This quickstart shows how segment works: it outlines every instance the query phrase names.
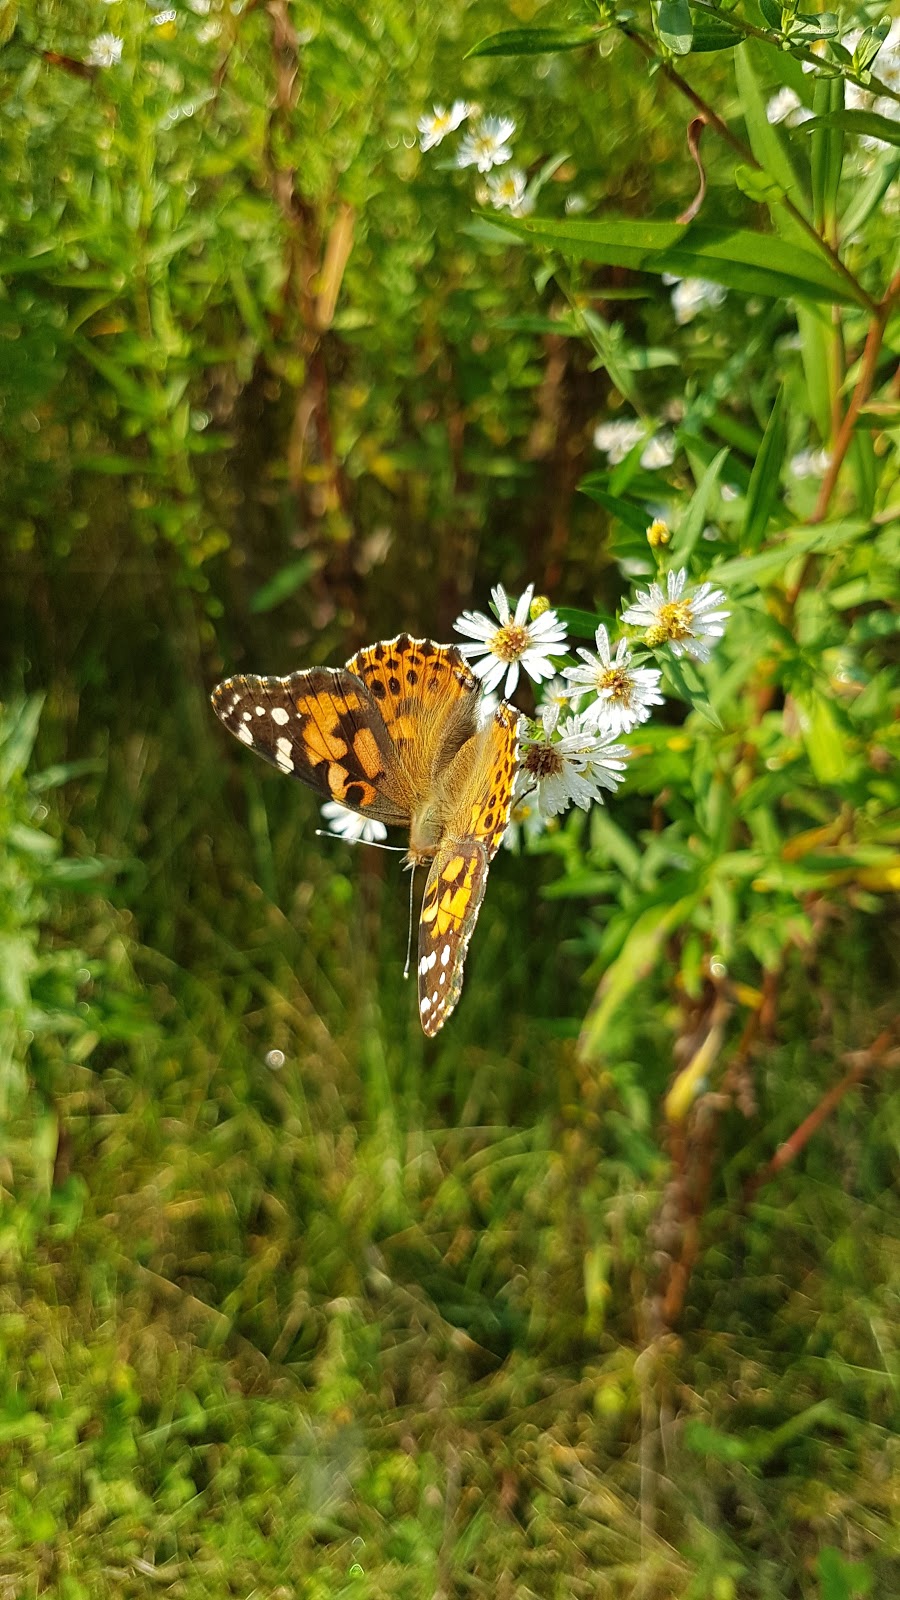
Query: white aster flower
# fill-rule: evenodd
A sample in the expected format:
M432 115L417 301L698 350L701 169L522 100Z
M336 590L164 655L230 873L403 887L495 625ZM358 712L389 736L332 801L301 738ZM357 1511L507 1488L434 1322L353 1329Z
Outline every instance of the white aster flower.
M120 62L122 55L124 40L110 32L103 32L94 38L90 43L87 64L93 66L104 68L116 65Z
M509 168L506 172L489 176L487 180L487 191L491 203L495 209L508 209L515 215L522 215L526 209L526 177L524 172L517 168Z
M810 478L821 479L824 475L831 463L831 453L824 449L807 448L797 453L790 459L788 469L791 476L799 480Z
M362 816L335 801L328 801L321 806L321 814L329 825L328 831L351 843L359 842L370 843L384 840L387 835L387 828L380 821Z
M556 677L544 685L541 692L541 702L542 708L549 705L555 706L561 714L572 710L572 693L569 685L565 682L564 677Z
M498 584L491 592L500 623L482 613L467 611L455 620L455 631L476 642L461 644L460 653L469 660L473 671L482 679L485 691L489 692L498 687L505 674L504 696L512 694L518 682L520 664L535 683L552 678L555 672L550 656L564 653L566 646L566 628L553 609L547 609L535 618L528 618L535 586L531 583L520 597L513 614L503 586Z
M699 278L675 279L666 274L664 281L674 285L671 300L677 323L681 325L688 324L701 310L715 309L723 303L727 292L724 287L716 283Z
M627 747L615 742L614 736L607 728L597 731L587 728L581 716L571 716L559 726L559 710L555 705L542 707L541 718L543 733L522 740L521 770L524 782L527 778L536 786L539 809L545 817L562 813L573 802L586 811L592 803L603 801L603 789L614 793L620 782L628 752Z
M796 92L788 86L784 86L768 100L766 107L767 121L774 126L783 123L790 127L797 126L811 118L813 114L802 102Z
M441 106L434 106L432 113L423 115L418 121L417 125L420 135L420 149L424 152L440 144L446 135L456 130L469 114L469 106L464 100L456 100L449 110Z
M606 454L610 465L617 465L628 455L633 448L645 438L645 427L640 421L631 419L622 419L601 424L594 430L593 441L595 448Z
M625 638L619 639L616 652L612 657L607 629L602 624L596 631L597 655L581 647L577 651L584 664L564 669L571 693L579 698L589 691L598 697L581 715L585 727L593 729L603 726L612 734L626 733L650 717L652 705L663 705L663 697L659 692L661 673L657 668L641 668L632 666L632 654Z
M656 583L652 583L648 591L639 591L635 602L622 613L622 622L645 628L645 642L652 647L668 642L675 656L687 654L703 662L709 659L710 643L723 635L725 622L731 613L719 604L726 598L721 590L714 590L709 583L703 583L695 590L686 585L686 568L667 574L667 593Z
M462 168L475 165L482 174L488 172L495 166L503 164L511 159L512 151L507 141L512 137L516 127L515 121L507 117L484 117L461 142L457 156L457 165Z
M674 460L676 452L676 442L674 434L669 430L664 430L649 440L640 457L640 465L647 470L657 470L670 466Z

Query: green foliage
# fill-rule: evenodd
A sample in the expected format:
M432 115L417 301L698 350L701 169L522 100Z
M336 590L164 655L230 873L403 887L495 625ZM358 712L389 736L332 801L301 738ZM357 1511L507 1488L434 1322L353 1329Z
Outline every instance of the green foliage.
M0 341L5 693L0 742L0 1596L357 1596L510 1595L842 1600L897 1591L897 1288L896 899L900 878L897 628L900 553L895 78L881 9L809 15L781 5L425 4L182 6L159 23L142 0L58 5L0 5ZM206 698L219 675L342 660L361 642L409 628L439 637L497 581L545 588L579 643L650 582L680 567L724 590L732 615L708 665L648 644L670 703L639 729L621 794L495 862L461 1004L436 1047L423 1042L402 972L406 896L388 857L316 840L313 798L226 748ZM416 149L417 118L458 97L512 117L531 211L512 217L453 163L455 145ZM591 441L609 420L633 424L621 457ZM121 62L95 66L98 33L122 38ZM809 119L769 122L784 89Z

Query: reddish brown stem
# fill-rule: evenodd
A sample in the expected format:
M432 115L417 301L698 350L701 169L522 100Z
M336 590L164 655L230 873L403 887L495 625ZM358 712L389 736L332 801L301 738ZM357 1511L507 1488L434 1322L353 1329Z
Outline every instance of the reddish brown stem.
M824 477L817 502L810 523L815 524L825 519L840 469L852 441L855 424L862 407L871 392L888 317L900 292L900 273L898 273L877 308L877 312L870 325L864 349L860 372L849 404L836 438L831 461Z
M826 1092L819 1103L775 1153L768 1163L757 1173L752 1175L745 1186L743 1198L745 1204L752 1200L758 1190L785 1169L801 1152L850 1090L856 1086L885 1055L892 1042L892 1033L885 1029L867 1050L863 1051L843 1079Z

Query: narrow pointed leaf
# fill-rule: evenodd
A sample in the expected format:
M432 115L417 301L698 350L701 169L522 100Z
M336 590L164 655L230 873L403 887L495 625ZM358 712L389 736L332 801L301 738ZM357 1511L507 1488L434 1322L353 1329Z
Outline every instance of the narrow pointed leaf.
M502 31L485 38L469 50L466 57L532 55L572 50L594 43L606 29L601 27L565 28L522 27Z
M784 387L778 392L750 479L742 544L745 550L757 549L767 529L770 513L780 489L780 475L786 448L786 424L784 414Z
M779 298L792 297L847 303L862 297L854 295L852 285L834 269L827 259L802 246L761 233L703 223L652 222L607 218L597 220L510 218L497 225L518 237L551 247L570 258L661 274L704 277L745 293Z

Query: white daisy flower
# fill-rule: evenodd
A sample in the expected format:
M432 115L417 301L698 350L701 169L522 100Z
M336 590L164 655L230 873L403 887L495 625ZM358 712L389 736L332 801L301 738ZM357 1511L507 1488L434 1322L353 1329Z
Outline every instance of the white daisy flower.
M515 215L521 215L525 207L526 187L526 177L524 172L517 168L509 168L505 173L491 175L487 180L487 191L491 203L495 209L508 209Z
M607 729L596 731L588 729L580 716L572 716L560 725L558 707L552 705L541 708L542 735L523 738L521 764L523 782L527 779L536 785L539 809L545 817L560 814L573 802L586 811L592 803L603 803L603 789L614 793L620 782L628 752L627 747L615 742L613 734Z
M535 683L552 678L556 670L550 658L564 652L566 647L566 628L552 608L544 610L538 617L528 619L535 586L531 583L520 597L513 614L503 586L498 584L491 593L500 623L481 613L466 611L455 621L455 631L474 641L458 647L482 681L487 693L498 687L505 674L504 696L510 696L518 683L520 664Z
M544 685L541 692L541 707L552 705L556 707L561 715L572 710L572 692L569 685L565 682L564 677L556 677Z
M613 734L626 733L651 716L651 706L664 704L664 697L658 692L662 673L656 668L640 668L632 666L632 655L626 639L620 639L613 658L606 628L602 624L596 631L597 655L581 647L577 651L584 664L564 669L571 693L580 699L587 691L596 694L597 698L582 714L583 725L592 729L603 727Z
M674 434L669 430L663 430L648 441L640 457L640 465L647 470L657 470L670 466L675 459L676 449L676 442Z
M802 102L794 90L787 86L783 86L768 101L766 107L767 121L774 126L783 122L790 127L797 126L811 118L813 114Z
M420 148L423 153L440 144L446 135L456 130L469 114L469 106L464 100L456 100L448 111L442 106L434 106L432 113L424 115L418 119L417 125L420 136Z
M95 37L90 43L87 64L93 66L104 68L116 65L120 62L124 43L123 39L109 32L104 32Z
M380 821L362 816L335 801L328 801L321 806L321 814L329 825L328 831L351 843L360 842L369 843L383 841L387 835L387 829Z
M731 613L719 605L725 598L723 591L713 589L709 583L703 583L695 590L686 586L687 570L683 568L676 572L670 571L667 576L667 593L656 582L646 591L639 591L635 602L622 613L622 622L645 628L645 642L651 646L669 643L675 656L688 655L702 661L709 660L711 644L707 641L714 641L723 635L725 622Z
M511 138L516 128L515 120L507 117L484 117L461 142L457 156L457 165L462 168L474 165L482 173L488 172L495 166L503 164L511 159L512 151L507 141Z
M831 463L831 454L825 449L807 448L795 454L789 461L788 470L792 477L799 480L809 478L821 479L824 475Z
M628 455L633 448L645 438L645 427L640 421L631 419L621 419L601 424L594 431L593 442L596 449L606 454L610 465L617 465Z
M716 283L699 278L677 279L665 274L664 281L674 285L671 300L677 323L682 326L691 321L701 310L718 308L723 302L727 293L724 287Z

